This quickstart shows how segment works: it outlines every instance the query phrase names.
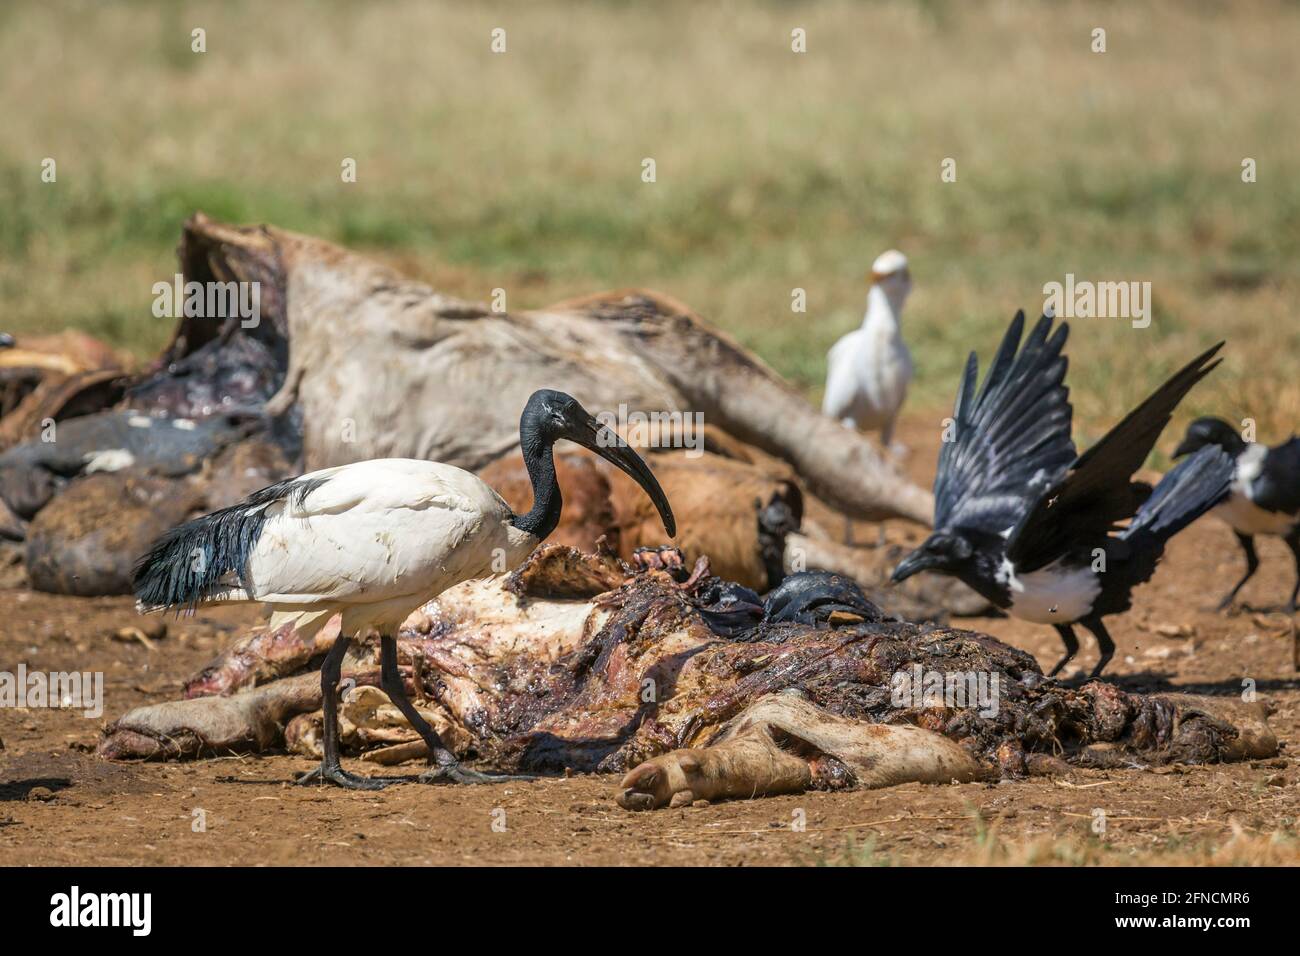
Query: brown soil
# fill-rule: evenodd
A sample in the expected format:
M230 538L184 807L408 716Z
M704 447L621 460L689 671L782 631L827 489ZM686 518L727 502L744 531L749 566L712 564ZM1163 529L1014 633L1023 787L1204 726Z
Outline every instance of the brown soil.
M249 609L220 609L170 623L160 640L115 633L139 621L125 598L78 599L14 590L0 591L0 669L104 671L105 715L94 721L73 710L0 710L0 859L6 864L693 864L1062 862L1300 863L1300 771L1289 751L1300 738L1300 680L1293 665L1293 626L1277 610L1294 582L1290 556L1278 540L1261 541L1262 569L1244 593L1253 608L1219 616L1211 610L1242 569L1236 546L1227 528L1207 518L1177 539L1134 612L1110 624L1119 649L1107 675L1131 690L1167 689L1238 694L1247 678L1277 707L1270 721L1284 745L1282 758L1258 763L1146 771L1077 771L1065 778L944 786L910 785L883 791L809 794L631 814L612 801L617 778L596 776L466 788L407 785L374 794L289 786L288 781L311 763L288 756L233 758L177 764L109 764L90 755L101 724L134 706L180 696L180 684L257 615ZM1033 652L1047 668L1061 651L1053 630L1000 618L978 618L967 623ZM917 450L933 447L934 417L913 415L901 438ZM920 479L933 469L933 453L917 451L907 466ZM890 527L890 544L920 540L919 528ZM1081 666L1090 667L1096 650L1082 634ZM1097 810L1105 814L1105 834L1093 833ZM857 540L874 540L875 532L863 525Z

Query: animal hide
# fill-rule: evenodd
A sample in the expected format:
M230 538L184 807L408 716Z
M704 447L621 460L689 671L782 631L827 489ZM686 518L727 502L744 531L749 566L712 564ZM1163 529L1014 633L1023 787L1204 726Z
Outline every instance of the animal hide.
M1074 688L1044 677L1032 656L977 632L910 624L885 616L850 582L832 575L795 575L767 599L711 574L704 558L691 571L661 555L662 569L635 571L611 555L586 555L555 545L542 547L514 574L453 587L411 616L398 635L399 661L409 694L452 748L499 768L542 772L597 771L625 773L616 798L628 809L649 809L684 801L824 788L884 786L914 780L937 782L1055 772L1072 765L1125 767L1269 757L1278 750L1261 705L1179 696L1130 694L1101 681ZM323 645L262 629L228 651L190 684L190 699L137 708L108 726L98 751L108 758L176 758L287 747L302 754L318 754L320 694L310 667ZM373 689L378 680L376 641L370 639L345 662L345 745L383 763L425 756L424 745ZM920 682L900 696L899 675L982 675L998 691L980 700L922 695Z

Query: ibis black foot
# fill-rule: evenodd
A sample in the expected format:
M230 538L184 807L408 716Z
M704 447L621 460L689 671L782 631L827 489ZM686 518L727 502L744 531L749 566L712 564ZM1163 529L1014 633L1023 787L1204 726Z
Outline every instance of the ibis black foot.
M535 775L490 774L463 767L458 762L430 767L419 776L419 782L437 784L462 784L467 785L535 781Z
M315 784L331 784L345 789L374 791L383 789L392 784L401 782L401 778L375 778L355 775L343 770L339 765L329 766L322 764L316 768L295 778L295 784L304 786Z

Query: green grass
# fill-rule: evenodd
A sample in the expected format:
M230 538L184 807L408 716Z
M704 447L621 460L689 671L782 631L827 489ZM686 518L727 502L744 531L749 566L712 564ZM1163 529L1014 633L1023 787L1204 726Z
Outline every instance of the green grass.
M503 285L516 309L607 286L651 285L688 302L817 398L828 346L859 321L870 259L891 245L911 255L918 289L905 317L919 372L912 401L925 409L948 405L967 350L991 351L1014 308L1039 309L1043 283L1065 277L1151 281L1157 306L1152 328L1134 331L1122 320L1078 320L1073 337L1071 382L1085 434L1092 437L1184 360L1220 336L1231 339L1226 366L1192 396L1185 411L1255 417L1265 438L1291 430L1300 409L1300 327L1292 316L1300 276L1300 116L1294 108L1298 5L854 3L615 4L541 2L470 6L448 3L6 3L0 13L0 322L19 333L79 326L147 357L171 332L149 313L152 282L172 274L180 222L196 208L223 220L276 223L381 255L459 295L481 298ZM508 53L489 53L489 31L507 28ZM808 30L809 53L789 52L793 26ZM1108 29L1108 52L1089 52L1092 27ZM208 53L190 53L190 29L206 28ZM793 287L808 290L809 312L790 313ZM1259 161L1259 182L1240 182L1244 156ZM339 181L344 156L358 160L358 183ZM56 158L58 183L40 182L40 161ZM958 160L957 183L939 181L944 157ZM659 181L641 183L640 161L655 158Z

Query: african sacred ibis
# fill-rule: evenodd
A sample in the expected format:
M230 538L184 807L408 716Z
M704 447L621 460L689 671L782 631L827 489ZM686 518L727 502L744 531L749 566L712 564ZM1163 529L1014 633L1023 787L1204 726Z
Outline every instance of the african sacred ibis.
M342 629L321 667L325 754L321 766L297 782L322 781L353 789L379 789L393 781L352 775L340 767L336 696L342 661L354 635L373 626L381 635L381 683L384 691L428 744L430 766L420 780L474 783L506 779L462 768L406 697L397 666L395 630L413 609L455 584L516 568L556 527L563 507L551 449L556 441L566 438L592 450L634 478L654 501L669 537L675 536L675 520L665 495L645 462L567 393L541 389L530 397L520 419L520 442L535 498L529 512L517 516L494 490L475 475L447 464L405 459L370 460L318 471L260 489L242 503L183 524L161 537L137 564L133 585L142 610L191 607L204 603L263 601L271 606L273 627L290 620L309 638L335 613L342 614Z

